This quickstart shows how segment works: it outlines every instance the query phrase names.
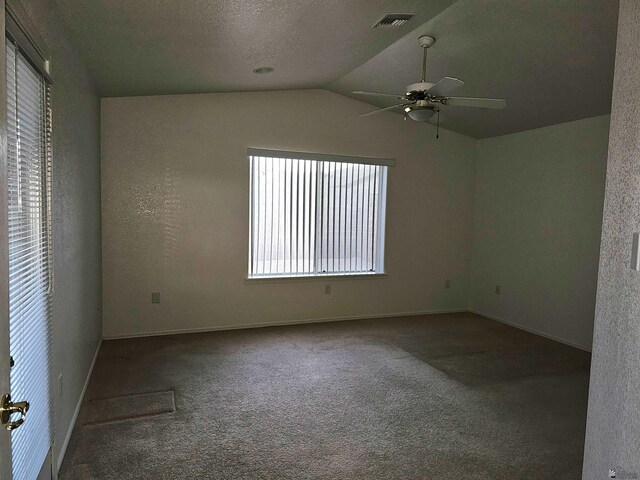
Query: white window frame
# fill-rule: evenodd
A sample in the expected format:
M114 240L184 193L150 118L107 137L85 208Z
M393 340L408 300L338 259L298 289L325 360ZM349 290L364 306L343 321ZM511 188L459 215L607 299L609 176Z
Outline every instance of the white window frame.
M249 214L247 274L247 280L251 281L270 280L309 279L335 277L368 277L385 275L385 244L388 167L395 167L395 160L383 158L361 157L303 152L284 151L258 148L247 148L247 159L249 166ZM314 270L310 272L292 272L256 273L253 263L255 215L254 214L254 184L252 162L252 157L270 159L279 159L297 161L305 161L328 162L386 167L379 169L378 201L376 205L377 211L376 216L377 220L374 243L375 247L373 263L376 269L372 271L354 271L338 272L334 270L325 272L318 271L318 262L319 250L316 242L319 231L318 224L314 230L313 255ZM316 220L322 213L319 209L315 216Z

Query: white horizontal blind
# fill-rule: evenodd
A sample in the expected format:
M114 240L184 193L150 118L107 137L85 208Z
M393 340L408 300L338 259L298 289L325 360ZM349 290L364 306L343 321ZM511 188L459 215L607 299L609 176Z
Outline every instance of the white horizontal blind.
M384 223L387 166L336 161L250 155L251 225L250 232L249 277L334 275L382 273L383 269Z
M27 400L30 404L25 423L12 433L13 480L31 480L36 478L50 448L51 438L49 369L50 365L50 323L51 253L49 215L50 133L50 112L48 85L13 44L7 38L6 55L7 59L8 187L10 350L15 362L10 375L12 399L16 401Z

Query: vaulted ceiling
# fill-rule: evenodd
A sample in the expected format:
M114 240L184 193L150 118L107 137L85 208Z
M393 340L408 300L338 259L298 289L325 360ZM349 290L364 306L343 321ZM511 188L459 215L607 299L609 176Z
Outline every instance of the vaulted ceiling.
M438 38L429 55L428 80L435 81L445 75L461 78L467 83L455 94L507 98L508 108L500 111L447 107L445 128L482 138L608 113L610 108L618 8L618 0L322 0L56 0L76 43L85 58L103 96L119 96L284 89L326 88L383 107L394 103L356 97L351 91L360 89L403 94L406 85L420 80L421 51L416 38L425 32ZM417 15L402 28L391 30L370 28L380 17L389 12L413 12ZM252 70L264 66L274 67L272 74L256 75Z
M463 79L466 84L452 94L462 96L504 98L508 101L506 110L491 110L444 106L445 127L478 138L490 137L603 114L610 112L616 39L618 5L616 0L460 0L446 10L399 40L332 84L330 88L336 92L363 99L349 92L356 90L403 93L406 86L420 80L422 51L416 39L423 34L430 34L437 39L429 54L428 80L435 82L445 75ZM393 105L392 101L367 100L379 106Z
M83 53L104 96L116 96L280 89L299 89L324 87L352 70L407 33L407 29L414 28L432 18L452 4L454 0L138 0L56 0ZM370 28L381 16L390 11L407 11L419 14L400 30L375 30ZM256 76L251 70L262 66L274 67L274 73Z

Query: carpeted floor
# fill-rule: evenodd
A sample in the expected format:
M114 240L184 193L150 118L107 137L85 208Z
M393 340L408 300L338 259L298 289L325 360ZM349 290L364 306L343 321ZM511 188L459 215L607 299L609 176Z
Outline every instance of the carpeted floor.
M587 399L589 354L472 314L449 314L316 324L109 341L104 342L59 478L64 479L487 479L539 479L580 479Z

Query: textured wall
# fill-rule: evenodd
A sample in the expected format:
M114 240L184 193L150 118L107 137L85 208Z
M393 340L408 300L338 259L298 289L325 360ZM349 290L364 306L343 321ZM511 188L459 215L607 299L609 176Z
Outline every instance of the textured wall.
M618 478L640 478L640 272L630 269L632 234L640 231L640 58L637 53L640 42L640 3L636 0L622 0L620 6L620 11L613 98L600 265L596 309L596 315L583 479L594 480L609 478L608 469L618 467Z
M474 234L470 296L470 309L586 349L591 349L608 142L609 116L601 116L479 141L476 171L476 192L474 212ZM501 286L501 295L495 295L495 285Z
M475 140L444 130L436 141L433 126L406 121L390 112L362 119L357 116L372 109L367 105L323 90L116 98L102 99L103 265L104 335L108 337L196 329L232 327L327 318L468 308L467 280L471 238ZM324 295L325 280L246 284L248 247L248 164L246 150L248 146L280 149L396 158L397 166L389 171L386 249L387 278L332 281L332 295ZM161 291L162 304L150 304L151 291ZM444 289L445 279L451 279L451 289Z
M99 310L101 294L100 209L99 118L99 99L91 78L67 37L59 13L51 0L23 0L22 3L46 42L52 58L53 94L53 187L54 263L55 289L53 303L53 388L55 404L55 449L57 454L64 446L70 424L101 335L101 315ZM63 374L63 384L60 392L58 380L59 374Z

